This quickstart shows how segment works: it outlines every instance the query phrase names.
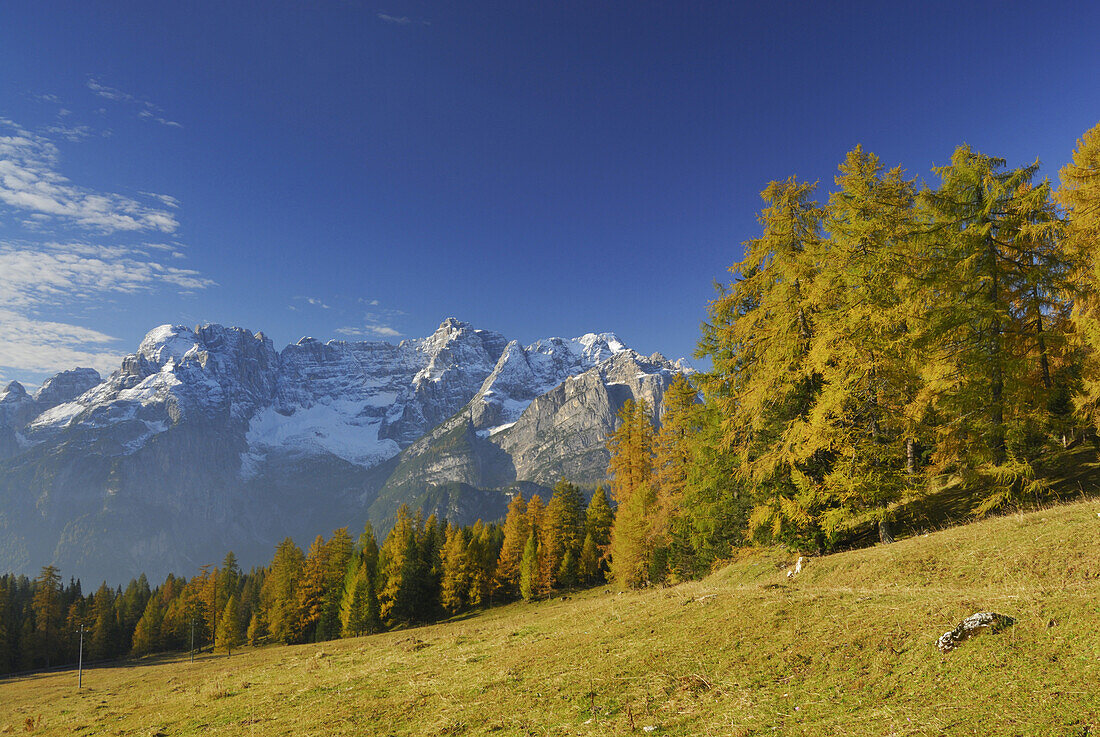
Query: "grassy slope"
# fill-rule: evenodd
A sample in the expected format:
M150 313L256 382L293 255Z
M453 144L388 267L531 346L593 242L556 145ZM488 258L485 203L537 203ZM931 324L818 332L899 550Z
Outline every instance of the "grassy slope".
M599 735L657 726L656 734L865 734L1096 735L1100 727L1100 502L1089 501L990 520L878 547L810 560L802 574L789 582L784 573L792 558L780 550L757 551L700 582L636 593L608 594L602 589L537 604L515 604L436 626L316 645L245 650L231 658L204 656L193 665L179 658L85 673L85 691L75 691L75 673L0 682L0 728L24 733L26 718L39 719L36 734L311 734L434 735L474 734ZM974 611L993 609L1019 620L1003 634L978 637L946 657L934 650L934 639Z

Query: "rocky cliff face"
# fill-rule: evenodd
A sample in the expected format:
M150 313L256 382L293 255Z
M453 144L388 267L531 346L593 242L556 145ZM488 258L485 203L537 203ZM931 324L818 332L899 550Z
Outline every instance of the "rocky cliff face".
M449 318L429 337L399 343L302 340L277 352L264 334L214 324L197 328L164 326L154 329L107 380L85 368L50 378L33 397L15 382L0 391L0 569L30 574L48 562L86 580L121 580L142 571L159 578L170 570L185 574L233 549L246 564L265 562L278 540L289 534L301 542L342 525L360 526L370 519L383 529L399 503L409 503L461 522L501 517L512 489L550 485L563 476L588 485L602 480L607 460L605 441L626 398L645 398L657 413L665 387L682 367L657 356L645 358L626 348L611 334L590 334L573 340L549 339L525 347L500 335Z

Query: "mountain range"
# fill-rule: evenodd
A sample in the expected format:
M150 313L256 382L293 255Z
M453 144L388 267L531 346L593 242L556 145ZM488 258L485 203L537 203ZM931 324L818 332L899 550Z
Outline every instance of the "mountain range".
M301 340L277 352L265 334L214 324L193 328L165 325L153 329L108 378L82 367L51 377L32 395L14 381L0 391L0 571L31 574L49 562L86 581L121 581L144 572L156 581L170 571L185 575L233 550L244 566L265 563L279 540L289 535L301 544L346 524L354 536L367 521L384 533L401 503L459 524L502 518L514 492L543 493L562 477L591 488L606 479L607 441L626 399L644 399L658 419L665 389L686 366L657 354L646 357L628 348L612 333L592 333L573 339L550 338L526 345L449 317L431 336L394 343Z

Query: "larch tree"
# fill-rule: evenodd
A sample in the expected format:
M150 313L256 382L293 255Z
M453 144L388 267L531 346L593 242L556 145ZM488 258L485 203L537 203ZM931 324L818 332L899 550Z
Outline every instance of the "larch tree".
M446 539L443 551L443 574L441 588L441 605L450 614L457 614L467 606L471 583L470 561L467 556L467 547L464 530L448 524L446 528Z
M649 546L652 516L655 511L656 497L653 481L653 454L654 430L648 406L644 401L627 400L619 412L620 424L608 441L608 447L611 455L608 468L613 496L618 507L611 530L610 551L611 571L617 584L624 588L634 588L648 584L650 552Z
M576 566L583 540L585 507L583 494L577 486L562 479L554 486L552 497L546 509L544 531L542 538L545 552L541 574L546 591L556 587L561 583L572 585L576 580ZM562 582L563 575L568 581Z
M131 653L138 656L158 652L163 648L163 640L161 630L164 621L165 609L159 597L155 596L150 599L142 616L136 625L132 641Z
M325 584L328 570L328 549L322 536L318 534L307 552L296 592L296 614L292 628L293 642L311 642L317 639L317 627L321 619L324 605Z
M756 503L748 524L754 534L802 548L821 548L824 542L818 519L827 504L822 482L830 460L825 454L807 453L797 425L819 395L821 379L807 360L818 320L814 286L821 266L823 209L812 199L816 185L791 179L772 183L760 194L766 205L759 217L762 235L746 242L744 258L730 268L735 278L710 304L697 356L711 358L712 369L695 377L698 384L717 409L720 420L719 447L737 457L739 474Z
M1081 389L1076 400L1078 414L1085 423L1094 430L1100 429L1100 123L1080 138L1071 162L1061 169L1057 199L1066 212L1065 244L1068 252L1072 254L1078 267L1074 273L1076 297L1073 312L1074 334L1085 350L1085 367Z
M232 648L239 647L241 640L238 597L233 593L228 600L219 620L217 637L217 641L220 646L226 649L227 656L231 656Z
M820 377L821 388L810 412L792 423L804 463L817 453L831 458L823 486L840 503L825 514L824 529L831 536L853 514L870 513L878 523L880 542L893 542L889 526L890 505L900 499L905 490L916 485L915 452L920 416L920 360L910 325L921 317L925 292L920 276L922 270L917 245L916 188L899 167L886 171L876 156L858 147L847 155L835 180L838 187L829 200L825 225L829 237L814 288L818 318L807 361L810 371Z
M409 623L415 620L417 609L416 598L421 588L417 577L422 574L419 562L416 525L407 505L402 505L398 510L396 521L380 549L378 567L378 592L380 617L386 624Z
M661 425L654 439L654 482L656 495L650 530L649 548L653 551L650 566L650 579L663 581L672 568L682 572L687 566L688 551L674 542L674 528L682 513L682 505L692 457L692 445L698 430L697 391L684 374L678 374L664 393L662 404Z
M519 595L519 583L520 563L530 530L527 515L527 504L521 492L517 492L509 503L505 520L503 543L495 570L495 584L499 593L506 598L512 598Z
M1071 269L1058 246L1061 224L1053 208L1049 182L1033 183L1038 164L1008 170L1003 159L987 156L961 145L953 154L950 165L934 169L941 179L940 188L922 193L920 200L929 225L926 245L931 263L931 300L924 325L928 359L925 386L934 409L950 421L939 423L936 456L939 466L980 474L995 490L984 508L990 508L1034 486L1026 437L1031 427L1045 422L1045 407L1054 387L1041 368L1048 360L1049 341L1035 310L1061 310L1066 296L1061 283Z
M345 526L336 530L325 544L326 558L324 570L321 615L317 624L316 639L320 641L340 637L342 629L340 610L345 588L346 576L354 554L354 544Z
M261 591L261 598L268 631L273 638L284 643L293 642L297 612L297 591L304 564L304 555L291 538L287 537L277 547Z

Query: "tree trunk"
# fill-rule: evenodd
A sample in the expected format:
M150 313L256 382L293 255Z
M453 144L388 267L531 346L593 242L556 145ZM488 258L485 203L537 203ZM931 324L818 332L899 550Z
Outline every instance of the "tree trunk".
M916 474L916 450L914 438L906 438L906 454L907 458L906 463L906 472L911 478Z
M885 518L880 518L878 525L878 529L880 542L886 544L893 543L894 539L890 531L889 524Z
M1033 296L1035 301L1036 319L1036 330L1042 379L1044 388L1049 392L1052 387L1052 381L1050 373L1049 362L1045 340L1043 332L1043 326L1041 309L1038 297L1037 289L1034 289Z

